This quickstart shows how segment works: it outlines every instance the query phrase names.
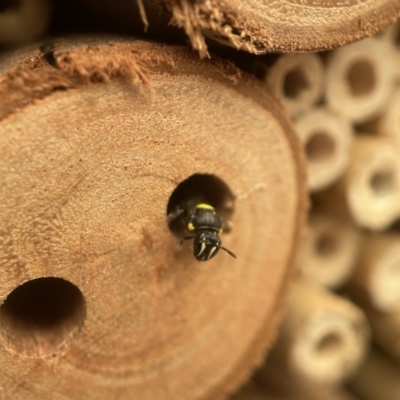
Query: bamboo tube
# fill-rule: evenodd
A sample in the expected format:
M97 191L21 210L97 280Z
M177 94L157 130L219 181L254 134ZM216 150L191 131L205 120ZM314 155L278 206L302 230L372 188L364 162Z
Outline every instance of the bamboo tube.
M258 384L258 391L264 394L265 398L279 400L354 400L353 396L346 392L345 390L331 387L295 377L290 376L274 364L268 361L257 373L255 379ZM243 400L240 397L236 400Z
M359 234L353 225L346 220L319 210L313 210L310 215L309 220L309 229L303 239L297 257L297 265L299 270L302 275L309 280L327 287L333 288L337 288L343 285L348 279L352 273L358 253L359 243Z
M325 75L322 61L318 55L314 54L304 54L302 55L282 55L276 61L268 70L265 76L265 81L270 89L283 103L290 116L295 117L308 109L318 101L321 97L324 89L325 81Z
M393 233L381 233L365 235L361 248L360 254L354 274L351 279L349 290L363 302L366 302L374 308L380 311L389 311L400 306L400 235Z
M255 383L251 382L248 384L238 392L233 395L228 399L233 400L275 400L276 397L267 392L266 391L262 386L254 384Z
M230 398L230 400L355 400L355 398L343 390L324 386L302 380L295 379L267 364L260 372L256 374L256 378L253 378L251 382Z
M386 106L385 110L379 120L378 127L378 132L382 135L393 139L400 142L400 88L397 88L391 96Z
M214 0L210 1L169 0L165 2L173 17L171 22L185 30L194 48L204 55L208 54L204 36L214 39L228 45L257 54L262 54L268 52L284 52L289 53L325 50L344 45L375 33L396 20L400 15L400 5L398 0L365 0L361 3L353 0L349 1L344 5L333 0L324 1L305 0L301 2L286 2L283 6L275 2L258 2L243 0Z
M370 307L364 307L366 315L370 324L373 337L375 343L390 356L400 362L400 307L387 313L377 311Z
M382 36L384 41L388 44L389 48L389 54L393 62L395 69L395 73L398 81L400 81L400 22L397 22L388 27L384 32Z
M373 230L384 230L400 216L400 159L399 155L400 149L399 145L387 138L364 135L360 135L355 140L350 153L350 163L345 173L336 185L315 197L316 202L327 208L351 217L357 225Z
M99 39L88 47L85 41L57 45L53 58L35 49L11 64L0 75L0 109L0 366L1 397L36 400L70 399L109 400L126 398L146 400L163 399L220 399L240 385L261 359L276 331L305 214L306 193L301 145L282 106L264 89L263 84L220 59L198 63L198 55L185 48L134 41ZM221 234L223 245L238 254L236 260L223 251L207 263L198 263L189 247L180 245L181 236L170 231L167 220L167 207L174 197L179 202L190 184L222 214L226 204L234 204L229 219L233 224L229 233ZM275 189L257 191L243 201L235 200L259 185Z
M367 358L350 384L352 390L364 400L398 400L400 397L400 366L395 364L385 357L376 351L372 351Z
M300 379L306 379L323 384L337 384L346 379L353 373L360 363L364 355L368 343L369 331L364 315L354 304L320 287L304 281L294 283L289 294L287 313L283 320L278 338L271 352L272 362L282 366L290 375Z
M349 154L352 141L352 129L350 124L346 119L335 113L327 109L321 108L315 108L307 111L295 121L295 125L302 141L304 145L307 158L308 176L308 186L310 191L318 191L325 188L333 183L343 172L347 166L349 159Z
M10 2L10 6L2 11L0 8L0 44L20 44L29 42L36 39L45 33L49 25L52 11L52 3L48 0L20 0L17 2Z
M394 71L388 55L387 47L377 38L369 38L360 42L335 50L328 59L326 73L327 78L326 89L326 101L330 107L354 122L360 123L377 115L384 109L392 89L394 77Z

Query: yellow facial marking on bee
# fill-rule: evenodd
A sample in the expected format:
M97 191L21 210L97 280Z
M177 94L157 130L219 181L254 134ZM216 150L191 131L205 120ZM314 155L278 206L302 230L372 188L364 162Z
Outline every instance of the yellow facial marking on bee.
M196 207L196 209L200 208L201 209L207 209L214 210L214 206L213 208L211 205L204 203L199 203Z
M192 222L190 222L187 224L187 228L190 232L191 231L195 230L195 228Z

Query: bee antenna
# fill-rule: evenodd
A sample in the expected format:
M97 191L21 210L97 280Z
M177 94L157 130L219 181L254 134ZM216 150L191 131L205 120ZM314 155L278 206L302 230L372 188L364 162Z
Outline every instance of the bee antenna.
M236 259L237 257L235 254L226 248L222 246L219 246L219 248L225 251L234 258Z

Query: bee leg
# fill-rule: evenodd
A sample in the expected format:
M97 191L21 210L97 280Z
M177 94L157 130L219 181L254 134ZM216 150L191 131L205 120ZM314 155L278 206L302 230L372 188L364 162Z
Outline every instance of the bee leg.
M196 236L186 236L184 237L180 240L180 244L183 244L184 241L189 240L194 238Z

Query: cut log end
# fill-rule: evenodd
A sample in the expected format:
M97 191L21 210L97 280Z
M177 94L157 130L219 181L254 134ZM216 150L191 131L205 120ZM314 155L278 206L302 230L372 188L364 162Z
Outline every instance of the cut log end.
M0 386L15 397L45 400L58 396L71 398L112 399L124 397L145 399L219 399L235 389L261 360L276 329L305 212L304 164L299 142L282 108L259 82L220 60L198 63L198 56L186 49L139 42L102 42L89 46L80 42L55 46L55 65L49 65L38 49L4 68L0 83L0 97L10 99L0 110L0 173L2 182L0 207L1 235L4 245L0 251L0 363L7 366L7 374L0 373ZM197 179L195 186L231 224L231 230L221 235L223 245L238 255L236 260L223 251L206 263L197 262L190 243L180 246L180 234L169 229L166 213L174 192L186 179ZM41 311L41 303L50 305Z
M246 0L203 1L169 0L166 3L172 14L172 23L184 29L194 47L203 56L208 55L205 36L229 45L256 54L263 54L267 52L275 52L296 53L326 50L345 45L376 33L392 23L400 16L400 6L397 0L386 0L379 2L372 0L366 0L361 3L353 0L348 2L344 5L333 0L327 1L303 1L300 6L297 1L285 3L285 7L280 7L274 2L250 2Z

